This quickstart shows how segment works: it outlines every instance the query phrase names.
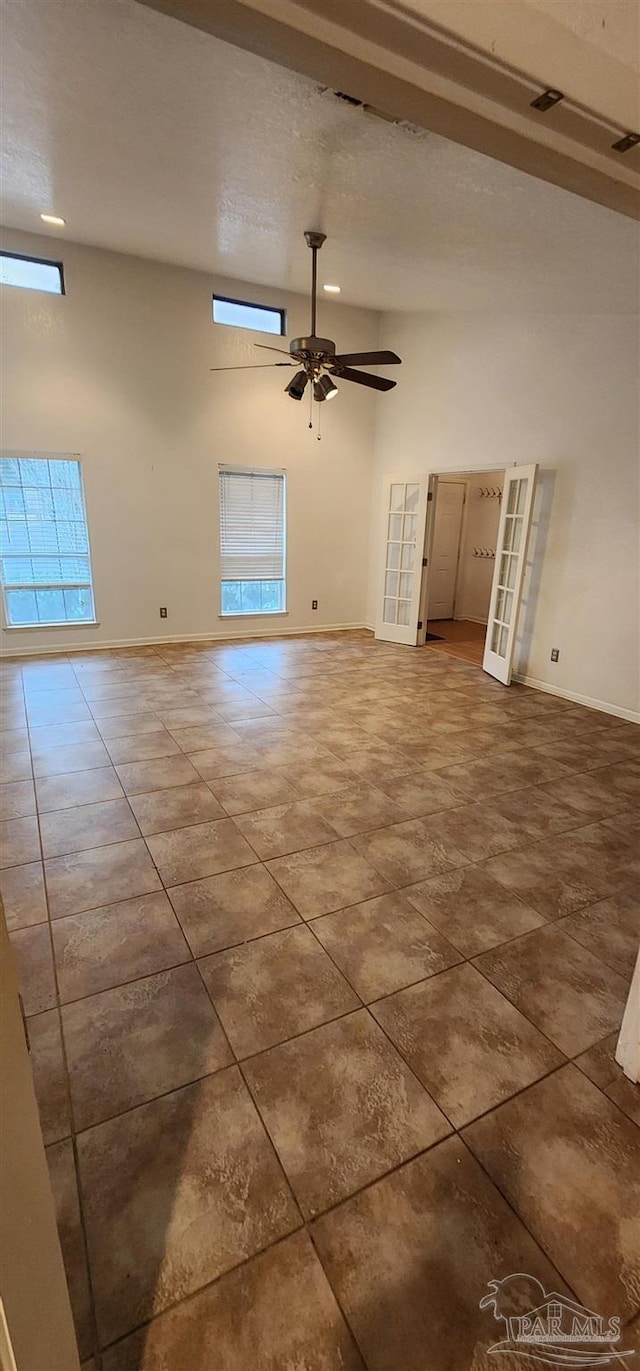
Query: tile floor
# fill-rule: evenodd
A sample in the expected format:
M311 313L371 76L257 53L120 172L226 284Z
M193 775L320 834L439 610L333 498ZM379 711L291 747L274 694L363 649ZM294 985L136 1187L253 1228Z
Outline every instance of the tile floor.
M364 632L228 644L172 645L4 663L2 670L1 890L20 973L34 1072L81 1355L96 1371L481 1371L501 1328L479 1304L489 1281L520 1271L627 1325L627 1347L636 1342L640 1291L640 1093L614 1063L615 1042L640 936L638 821L640 728L517 685L506 691L461 657L428 647L418 651L379 644Z

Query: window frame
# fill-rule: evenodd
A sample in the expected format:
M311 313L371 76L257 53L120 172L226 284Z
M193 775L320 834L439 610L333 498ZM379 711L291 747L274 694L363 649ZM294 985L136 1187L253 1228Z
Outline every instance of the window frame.
M287 529L288 497L287 483L287 472L285 468L263 467L252 465L228 463L219 463L217 476L218 496L218 553L221 562L220 520L221 506L221 476L226 472L263 476L274 476L282 479L282 524L283 608L276 610L224 611L222 607L223 585L238 582L252 585L255 581L239 578L224 578L219 573L219 603L218 618L225 621L232 619L244 620L253 618L286 617L288 612L287 551L288 540ZM271 580L275 578L264 578Z
M90 579L89 583L93 605L93 618L85 620L57 620L46 623L13 624L10 622L6 596L7 590L36 589L35 585L17 586L7 586L2 571L2 556L0 556L0 578L3 626L3 630L9 633L16 633L65 629L84 629L99 626L94 579L90 529L85 490L83 464L80 454L19 451L15 449L0 449L0 459L12 458L17 460L57 461L74 462L78 465L87 540L87 556L89 563ZM81 589L86 587L86 582L73 584L70 582L63 585L38 584L38 589Z
M0 282L0 284L13 289L21 289L32 290L38 293L43 293L65 297L66 289L63 262L55 259L46 259L37 257L30 254L22 254L0 248L0 260L9 259L28 262L33 264L54 267L59 271L60 291L43 291L33 286L15 286L8 282Z
M214 291L212 295L212 320L217 326L242 328L248 331L264 333L274 337L286 337L286 308L224 296ZM225 304L234 305L271 314L276 314L280 316L280 329L279 333L264 329L253 329L248 325L226 323L215 319L215 301Z

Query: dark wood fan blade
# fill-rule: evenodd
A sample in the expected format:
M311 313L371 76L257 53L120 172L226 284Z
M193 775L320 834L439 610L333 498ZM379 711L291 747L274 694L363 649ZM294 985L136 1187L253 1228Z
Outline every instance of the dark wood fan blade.
M244 365L216 367L210 368L211 372L252 369L270 369L274 367L292 367L297 365L294 361L284 362L261 364L248 364Z
M269 345L254 344L255 346L264 350L269 350L280 353L282 355L289 357L291 356L290 351L282 349L273 347Z
M401 360L393 351L379 351L377 352L365 352L349 354L340 354L336 356L335 360L346 365L384 365L401 364Z
M396 386L396 381L386 378L373 375L346 367L342 367L333 373L337 378L354 382L371 388L380 391L388 391Z

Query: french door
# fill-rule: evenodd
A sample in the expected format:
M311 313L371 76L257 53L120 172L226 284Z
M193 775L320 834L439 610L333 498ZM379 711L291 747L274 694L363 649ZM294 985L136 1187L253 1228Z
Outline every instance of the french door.
M494 573L483 662L483 669L505 685L510 684L515 646L518 615L521 599L528 541L531 522L537 464L506 469L497 541Z
M421 605L422 574L430 481L429 475L385 479L383 491L382 529L383 564L381 570L376 618L375 637L381 640L415 646L418 640Z

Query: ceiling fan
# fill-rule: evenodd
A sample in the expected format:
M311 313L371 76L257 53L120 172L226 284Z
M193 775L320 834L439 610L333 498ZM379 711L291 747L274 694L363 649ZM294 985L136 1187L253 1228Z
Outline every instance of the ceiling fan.
M259 344L255 345L288 356L289 361L266 364L253 364L237 367L213 367L211 371L226 371L271 366L300 367L284 390L291 398L300 402L309 383L312 387L313 399L319 402L334 398L338 393L336 378L362 385L378 391L388 391L396 385L395 380L368 374L357 367L401 364L401 360L393 351L385 351L337 354L334 341L316 336L317 290L317 255L326 238L324 232L306 231L304 236L312 253L311 323L309 336L292 340L288 353L281 349Z

